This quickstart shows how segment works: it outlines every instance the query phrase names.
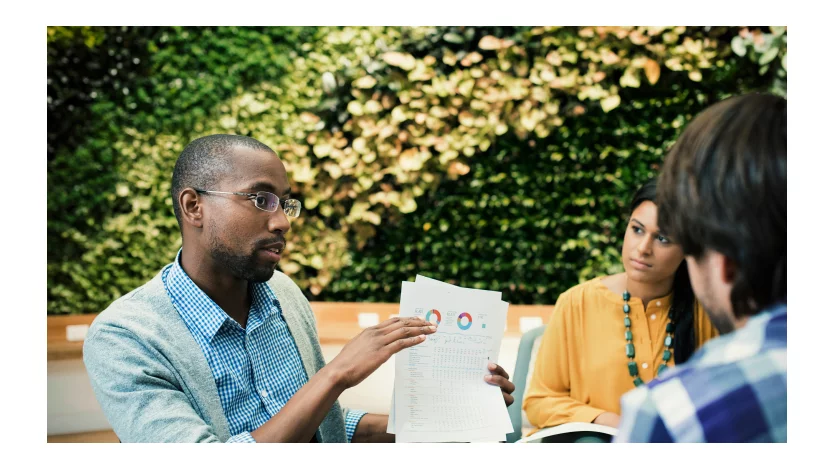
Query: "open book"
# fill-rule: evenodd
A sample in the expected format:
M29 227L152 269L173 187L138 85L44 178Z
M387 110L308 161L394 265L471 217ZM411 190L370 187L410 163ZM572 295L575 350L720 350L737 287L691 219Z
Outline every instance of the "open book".
M617 429L612 427L591 423L573 422L547 428L545 428L525 438L519 440L517 443L540 443L546 438L553 436L558 436L570 433L598 433L606 437L605 435L613 437L617 435Z

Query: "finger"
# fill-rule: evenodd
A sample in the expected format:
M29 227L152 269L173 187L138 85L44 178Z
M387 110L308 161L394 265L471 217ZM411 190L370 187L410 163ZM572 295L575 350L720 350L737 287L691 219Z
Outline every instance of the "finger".
M508 407L514 403L514 398L512 395L505 392L503 392L503 395L506 406L508 406Z
M420 335L418 336L410 337L397 340L391 343L385 347L386 351L388 352L389 356L394 354L404 349L421 343L425 340L426 336L424 335Z
M515 388L514 384L504 377L496 375L487 375L484 380L491 384L498 385L503 392L510 393L514 392Z
M495 363L489 363L488 368L493 374L496 374L504 377L508 379L509 379L509 376L507 372L499 365Z
M374 326L374 327L379 329L383 329L395 323L396 323L403 319L400 317L392 317Z
M408 317L406 318L398 318L397 321L389 325L382 329L382 333L386 335L400 328L407 327L419 327L428 326L432 324L418 317Z
M392 331L383 337L384 344L388 344L401 339L422 335L432 334L436 331L436 327L432 325L428 325L424 326L417 326L413 327L403 326Z

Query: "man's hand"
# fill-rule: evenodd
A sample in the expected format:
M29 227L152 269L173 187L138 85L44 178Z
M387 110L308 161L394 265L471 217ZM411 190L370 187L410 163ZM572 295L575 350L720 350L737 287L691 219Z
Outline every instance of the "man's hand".
M398 351L419 344L424 341L427 335L436 332L436 326L418 317L406 318L398 318L389 319L375 326L368 328L351 340L333 360L326 367L334 373L337 381L343 388L350 388L360 383Z
M593 422L593 423L612 427L617 428L620 420L620 416L614 413L610 412L604 412L597 417Z
M507 372L500 366L493 363L489 363L488 367L492 375L485 375L485 381L490 384L497 385L501 388L506 406L508 407L514 402L514 398L511 395L515 389L515 385L510 381Z

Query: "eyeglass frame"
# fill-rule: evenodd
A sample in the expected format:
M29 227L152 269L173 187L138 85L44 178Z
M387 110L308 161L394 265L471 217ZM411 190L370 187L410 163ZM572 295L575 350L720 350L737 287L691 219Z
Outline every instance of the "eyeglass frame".
M270 213L277 212L279 206L283 210L286 216L290 218L296 218L300 216L300 212L303 207L300 200L288 198L282 198L275 194L268 191L260 191L253 193L216 191L193 188L192 189L199 194L220 194L245 196L250 200L251 200L257 209ZM272 211L258 207L256 200L261 194L266 194L274 196L278 201L278 207ZM283 200L286 203L293 201L298 204L299 214L295 216L288 214L286 209L282 203Z

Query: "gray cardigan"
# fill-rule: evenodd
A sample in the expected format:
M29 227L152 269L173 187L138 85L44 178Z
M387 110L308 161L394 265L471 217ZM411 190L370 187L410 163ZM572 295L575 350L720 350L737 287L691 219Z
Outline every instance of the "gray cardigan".
M226 442L231 436L211 370L200 348L167 295L160 272L149 282L115 301L94 320L83 345L84 362L96 397L114 431L122 442ZM314 316L309 303L300 290L285 274L276 271L269 284L281 304L284 318L293 337L308 377L313 377L325 364L319 344ZM319 442L346 442L344 415L337 400L317 430L316 437ZM279 321L274 314L269 321Z

